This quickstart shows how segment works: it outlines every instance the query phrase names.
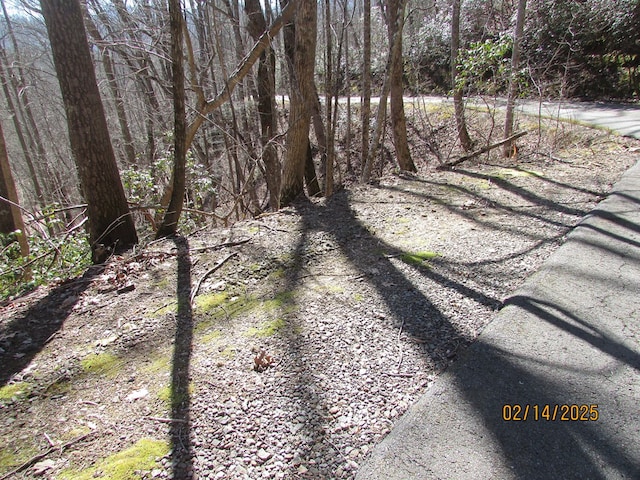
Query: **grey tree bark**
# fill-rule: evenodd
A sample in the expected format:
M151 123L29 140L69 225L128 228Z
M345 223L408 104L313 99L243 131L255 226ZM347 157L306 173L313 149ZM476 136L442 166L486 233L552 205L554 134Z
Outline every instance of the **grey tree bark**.
M413 172L417 171L410 153L407 136L406 123L403 101L403 76L404 70L402 50L402 40L406 0L387 0L387 25L391 54L391 60L388 74L390 81L389 89L391 122L397 160L400 170Z
M520 64L520 56L523 33L526 8L526 0L518 0L518 6L516 20L512 53L510 78L505 118L504 138L508 138L512 136L513 132L514 114L514 110L518 87L518 72ZM510 157L515 155L516 151L513 141L509 141L503 147L503 156Z
M275 103L275 53L269 44L259 58L257 87L258 93L258 111L261 128L262 156L265 172L265 177L269 194L269 203L272 210L277 210L279 206L279 200L281 167L273 141L277 128L277 115ZM259 0L245 0L245 11L249 17L248 30L254 41L258 41L260 37L267 29L267 24Z
M453 0L452 13L451 36L451 79L453 94L454 109L458 135L462 147L465 152L472 150L472 142L467 129L464 112L463 93L462 89L457 85L458 65L458 56L460 41L460 20L461 0Z
M280 197L280 206L287 206L303 193L303 187L305 164L307 160L308 141L312 103L314 99L315 88L314 81L315 55L317 24L317 3L312 0L300 0L295 19L295 40L293 48L293 74L291 81L289 127L286 140L287 149L284 167L282 189Z
M186 124L185 101L185 88L183 54L183 18L181 4L181 0L168 0L169 8L171 39L172 78L174 121L174 148L173 185L170 201L162 223L155 237L159 238L174 235L177 231L178 222L183 208L186 182Z
M101 263L107 259L111 252L122 252L138 242L133 220L130 214L109 135L104 109L100 96L86 34L79 0L40 0L41 8L50 41L54 63L66 113L70 141L80 180L81 191L87 203L88 230L93 263Z

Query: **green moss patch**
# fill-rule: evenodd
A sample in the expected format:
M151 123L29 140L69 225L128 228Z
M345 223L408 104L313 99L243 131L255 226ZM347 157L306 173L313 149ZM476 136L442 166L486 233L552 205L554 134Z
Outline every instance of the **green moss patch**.
M104 375L110 378L116 377L123 367L123 361L113 354L105 352L97 355L90 355L81 361L81 365L84 372L90 374Z
M0 402L7 403L11 401L16 400L22 398L28 394L31 388L30 384L26 382L18 382L11 384L0 387Z
M275 311L279 311L282 313L290 313L296 310L296 306L294 301L295 297L295 293L293 291L279 292L275 297L262 301L262 308L267 312Z
M280 331L286 326L286 322L283 319L279 318L271 321L264 322L258 327L251 327L244 333L248 336L253 337L268 337L272 336L276 334Z
M211 343L217 340L222 337L223 333L219 330L214 330L210 332L203 335L199 337L201 342L204 343Z
M11 445L0 448L0 474L4 474L22 464L38 453L37 449L31 445L20 444L22 445Z
M176 396L174 399L173 385L168 385L160 389L158 393L158 398L169 406L171 406L173 401L176 404L180 404L186 400L195 393L195 386L191 381L188 386L187 392Z
M173 314L177 313L178 309L178 304L176 300L172 302L154 310L147 312L145 316L152 318L158 318L164 316L168 314Z
M169 373L170 371L171 354L166 351L162 353L158 352L153 355L149 364L145 365L142 369L145 373L156 374Z
M420 251L422 252L409 253L405 253L400 256L400 259L405 263L416 266L424 266L431 260L439 256L439 254L434 252L426 251Z
M133 480L142 478L140 472L152 470L157 464L157 459L166 455L170 450L169 444L165 441L144 438L135 443L132 447L112 455L99 461L92 467L83 470L67 469L60 473L58 478L62 480L91 480L97 477L102 479L119 480Z
M65 377L60 377L62 378L57 379L46 387L46 395L57 396L64 395L70 391L72 386L70 379Z
M231 359L235 358L237 351L236 347L230 346L226 346L220 351L220 355L225 358L230 359Z
M283 278L286 276L286 272L284 268L279 268L269 274L269 278L273 280L278 280Z
M197 296L195 300L195 304L197 311L201 313L205 313L210 311L222 305L227 301L228 297L227 292L221 292L219 293L215 293Z

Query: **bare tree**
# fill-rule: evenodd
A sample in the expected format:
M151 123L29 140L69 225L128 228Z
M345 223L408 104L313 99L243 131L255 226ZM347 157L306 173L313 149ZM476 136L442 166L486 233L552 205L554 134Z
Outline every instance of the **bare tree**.
M361 162L363 168L368 164L369 150L369 132L371 109L371 0L364 0L363 23L363 54L362 77L362 110L361 115L362 129ZM368 173L365 180L368 181Z
M463 93L462 88L457 84L458 68L458 56L460 41L460 20L461 0L453 0L452 10L451 33L451 78L455 116L459 140L464 151L470 151L472 148L472 143L467 128L464 114Z
M19 243L22 257L27 257L29 254L29 246L27 240L25 228L21 212L18 204L19 202L15 184L9 163L2 126L0 123L0 233L4 234L8 234L18 231L17 240ZM28 276L29 272L25 272Z
M19 121L20 118L19 113L10 91L10 76L5 67L7 60L5 53L4 48L0 47L0 80L7 105L12 118L15 131L22 150L29 174L30 179L32 183L37 203L42 207L44 207L46 200L44 196L43 191L30 146L28 145L22 122Z
M512 52L511 67L506 112L504 135L505 139L511 137L513 133L514 111L515 104L518 88L518 81L520 61L520 56L524 25L526 6L526 0L519 0L518 5ZM503 147L503 155L506 157L514 156L515 152L513 142L509 141Z
M271 209L277 210L279 206L280 178L280 171L281 167L273 140L277 129L277 115L275 103L275 76L276 60L273 48L269 45L260 56L258 71L257 87L258 93L258 112L261 126L262 156L265 172L265 177L269 194L269 202ZM259 0L245 0L245 11L249 17L248 30L254 41L258 41L260 37L267 29L267 24Z
M137 236L124 193L110 139L105 115L97 84L95 73L85 31L79 0L41 0L40 4L49 36L55 67L66 112L70 142L79 175L82 193L87 203L88 230L94 264L105 261L111 251L120 252L137 243Z
M305 164L310 143L308 138L312 104L315 92L314 77L316 39L317 27L317 3L313 0L300 0L295 19L295 38L293 54L293 75L290 81L291 85L290 102L289 129L287 133L287 149L284 167L282 189L280 197L281 206L287 206L303 193L303 183Z
M181 6L181 0L169 0L170 29L171 33L172 80L173 90L174 126L174 146L173 185L171 197L164 219L156 234L157 238L165 237L176 233L178 223L183 207L186 179L186 128L185 105L185 89L183 55L183 18Z
M408 144L406 122L403 101L403 85L404 67L402 51L402 40L406 0L387 0L386 14L388 35L391 53L388 74L390 83L389 88L391 122L398 165L401 170L415 172L416 168L411 156ZM396 48L392 48L396 37L398 38Z

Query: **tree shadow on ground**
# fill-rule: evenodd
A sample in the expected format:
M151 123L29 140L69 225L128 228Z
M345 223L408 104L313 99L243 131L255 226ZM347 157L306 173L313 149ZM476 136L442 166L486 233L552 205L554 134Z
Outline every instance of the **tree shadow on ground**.
M191 401L190 382L190 365L192 352L193 334L193 315L191 303L192 284L191 279L191 263L188 240L183 237L175 237L174 242L177 248L177 308L171 376L171 422L170 426L171 458L173 478L177 480L193 478L193 455L190 431L191 427L190 412Z
M421 344L437 335L444 336L457 346L469 340L429 298L414 285L404 272L394 264L393 259L407 253L370 233L357 217L349 202L348 192L342 191L337 193L331 198L326 207L318 207L308 202L296 204L296 209L301 216L304 231L323 231L332 236L343 254L377 292L388 308L398 326ZM492 310L498 309L501 304L499 300L452 278L447 277L428 268L416 266L415 269L422 275L429 278L438 284L474 301Z
M596 422L504 422L501 415L504 404L524 404L553 405L589 403L586 391L581 398L568 398L567 386L555 384L553 378L536 375L513 360L509 353L480 341L473 345L474 365L471 370L455 371L455 380L467 400L473 407L473 417L490 430L500 446L500 456L510 466L516 478L605 478L610 471L622 472L631 478L638 474L638 466L633 458L616 444L614 432L602 430ZM358 219L346 192L338 192L323 208L306 202L295 206L302 219L304 232L323 231L333 236L343 254L377 292L392 314L391 320L404 332L419 342L425 342L436 334L450 338L459 345L471 343L449 317L439 310L426 294L415 288L409 277L392 262L393 257L404 252L371 234ZM565 332L581 339L635 369L639 366L638 355L612 339L595 335L581 319L562 320L559 315L546 312L542 318ZM485 306L496 308L501 303L489 295L424 267L415 266L415 270L438 284ZM513 297L511 308L522 306L536 314L541 314L539 305ZM582 328L576 327L575 323L582 324ZM424 353L435 356L435 352Z
M581 217L585 215L588 211L581 209L572 208L555 201L548 199L517 185L502 178L500 176L482 173L461 169L457 169L452 172L474 178L489 181L504 190L534 204L549 208L560 213Z
M23 314L11 321L7 325L0 333L0 345L4 351L0 353L2 368L0 372L0 386L5 385L16 373L20 372L31 363L34 358L55 336L63 327L65 320L69 317L84 291L88 289L94 279L104 271L104 265L91 266L82 277L64 282L50 291L45 297L35 303Z
M484 342L482 337L465 353L473 357L473 362L465 362L465 368L453 368L451 372L463 397L472 407L471 417L483 426L478 432L488 430L499 447L497 454L514 476L523 480L556 478L573 479L638 478L640 465L631 451L621 448L617 430L610 425L624 423L625 415L633 415L628 403L616 413L597 410L598 420L576 420L571 409L562 409L562 405L588 405L590 409L577 410L579 415L597 418L589 406L593 403L593 384L577 386L557 382L555 374L547 369L548 377L529 369L530 360L514 357L513 353ZM505 406L521 405L519 421L505 421L502 414ZM615 342L610 343L603 340L601 344L609 353L617 351L622 347ZM563 328L569 325L558 317L545 313L546 319ZM458 423L452 422L451 428L466 428L473 420L465 418ZM602 416L609 417L609 429L604 429L598 421ZM547 420L543 417L545 405L549 405ZM529 404L526 421L523 413ZM508 409L507 415L513 415L514 410ZM638 363L637 354L631 363ZM538 405L537 414L532 410Z

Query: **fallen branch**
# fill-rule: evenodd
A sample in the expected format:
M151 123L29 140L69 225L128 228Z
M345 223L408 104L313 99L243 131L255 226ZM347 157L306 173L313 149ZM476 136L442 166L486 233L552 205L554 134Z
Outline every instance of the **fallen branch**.
M529 132L521 131L509 137L498 142L484 147L467 155L461 157L454 161L443 164L437 167L437 170L449 170L458 165L468 160L476 157L491 150L510 142L527 134Z
M67 442L58 447L59 446L53 446L46 451L35 456L13 470L0 477L0 480L5 480L18 473L28 468L37 462L41 460L51 453L58 451L62 452L71 446L85 439L89 436L96 432L92 431L88 433Z
M151 416L147 416L142 418L162 423L188 423L188 421L183 419L171 418L157 417Z
M216 245L206 246L190 249L190 252L196 252L200 253L209 250L214 250L221 249L227 247L238 246L246 243L250 241L250 239L238 240L240 241L230 242L229 241Z
M231 258L237 254L237 252L233 252L226 257L220 261L213 267L206 272L199 280L196 286L191 295L190 300L191 304L193 304L194 300L198 293L201 285L206 278L220 268L225 263Z

